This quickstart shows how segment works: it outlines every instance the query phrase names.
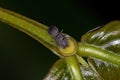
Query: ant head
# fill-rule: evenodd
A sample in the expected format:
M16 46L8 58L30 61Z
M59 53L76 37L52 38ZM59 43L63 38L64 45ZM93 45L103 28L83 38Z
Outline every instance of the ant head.
M54 37L56 37L58 35L59 31L57 27L55 26L51 26L50 28L49 26L48 33L50 34Z

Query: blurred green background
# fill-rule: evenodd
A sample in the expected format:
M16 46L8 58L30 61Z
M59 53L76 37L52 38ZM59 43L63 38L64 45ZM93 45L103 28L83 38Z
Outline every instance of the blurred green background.
M98 2L92 3L95 1L79 0L0 0L0 7L2 7L11 10L28 17L33 19L48 26L55 25L61 30L64 29L64 33L67 33L74 37L77 41L80 41L81 36L86 32L96 27L104 24L110 21L115 19L119 19L118 15L114 16L112 16L116 14L109 15L109 7L105 7L105 4L104 4L98 0ZM0 80L41 80L45 76L49 69L55 61L59 59L59 58L46 48L35 40L30 37L27 35L13 28L8 25L1 22L0 23ZM99 1L101 5L97 5Z

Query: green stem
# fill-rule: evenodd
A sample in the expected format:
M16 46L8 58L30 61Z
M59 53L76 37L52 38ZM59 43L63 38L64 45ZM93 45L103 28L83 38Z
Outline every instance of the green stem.
M85 58L84 60L80 55L76 54L76 56L75 54L76 58L80 64L81 64L88 68L89 67L86 61L85 62Z
M105 61L106 61L116 64L120 66L120 56L116 55L115 54L115 53L107 51L107 50L99 48L99 47L87 44L83 43L79 43L78 55L79 54L81 56L89 56L93 57L104 60Z
M42 24L30 19L23 16L14 12L1 8L0 9L0 21L7 23L13 27L27 34L32 37L38 41L51 50L59 56L61 55L57 54L57 48L56 50L57 45L53 37L51 37L48 33L48 27Z
M74 57L76 56L68 56L70 57L65 57L65 60L68 67L73 78L73 80L83 80L82 77L82 75L80 69L79 64L76 58Z

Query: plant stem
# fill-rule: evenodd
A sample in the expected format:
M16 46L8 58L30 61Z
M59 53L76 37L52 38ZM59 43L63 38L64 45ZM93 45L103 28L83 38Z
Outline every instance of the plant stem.
M65 60L68 67L73 77L73 80L83 80L82 77L82 75L80 69L79 64L76 58L74 57L76 56L68 56L70 57L65 57Z
M101 59L105 61L106 61L116 64L120 66L120 56L115 54L115 53L107 51L107 50L99 48L99 47L92 45L84 43L79 43L78 55L79 54L81 56L87 56L88 57L89 56Z
M79 63L88 68L89 68L89 65L87 63L80 55L77 54L75 55L77 60L78 60Z
M0 21L7 23L13 27L27 34L35 39L41 43L52 51L59 56L61 55L57 54L58 53L56 49L57 45L56 42L53 37L50 36L48 32L48 27L42 24L30 19L23 16L14 12L1 8L0 9Z

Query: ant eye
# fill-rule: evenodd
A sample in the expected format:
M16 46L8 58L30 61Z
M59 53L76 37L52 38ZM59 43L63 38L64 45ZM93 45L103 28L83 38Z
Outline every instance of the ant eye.
M57 27L55 26L51 26L53 27L49 27L48 33L52 35L54 37L56 37L57 36L59 32Z

